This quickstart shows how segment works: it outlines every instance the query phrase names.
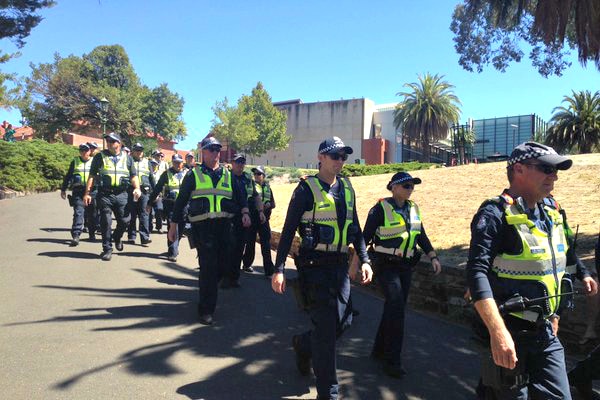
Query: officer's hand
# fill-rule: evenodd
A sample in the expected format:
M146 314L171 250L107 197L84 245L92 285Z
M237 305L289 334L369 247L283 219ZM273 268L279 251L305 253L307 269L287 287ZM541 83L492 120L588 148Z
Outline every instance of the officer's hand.
M556 337L559 329L559 319L561 319L557 316L551 316L549 319L552 325L552 329L554 337L555 335Z
M272 288L276 293L281 294L285 291L285 277L283 273L279 272L275 272L272 277L271 283L272 287Z
M250 217L248 213L243 213L242 216L242 223L243 227L247 228L251 225L251 221Z
M585 291L588 296L592 296L598 293L598 284L594 279L590 277L587 277L583 279L583 283L585 288Z
M263 224L266 222L266 217L263 211L260 211L259 214L260 223Z
M518 360L516 354L514 342L508 330L504 327L495 332L490 332L490 341L492 353L495 364L508 369L514 369Z
M63 200L67 199L66 198L66 191L61 191L60 195Z
M433 268L435 276L436 275L437 275L441 272L442 266L441 268L441 264L438 258L433 258L435 259L431 260L431 264Z
M174 242L176 241L178 232L177 233L178 226L177 228L177 223L171 222L170 222L168 231L167 236L167 237L170 242Z
M134 202L137 202L141 195L142 194L140 189L139 188L135 188L132 193Z
M373 273L371 266L367 263L363 263L359 272L360 274L360 283L364 285L368 284L372 281Z
M89 194L85 194L83 197L83 201L85 206L89 206L91 203L92 199L90 195Z

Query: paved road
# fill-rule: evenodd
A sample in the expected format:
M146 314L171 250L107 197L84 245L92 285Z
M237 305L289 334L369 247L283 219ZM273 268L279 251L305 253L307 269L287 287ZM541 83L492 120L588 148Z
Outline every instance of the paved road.
M197 273L195 256L185 242L177 263L168 262L162 253L166 250L166 235L154 235L151 247L128 245L108 263L98 259L102 244L83 241L77 249L68 247L71 210L56 192L0 201L0 305L0 346L2 357L0 365L0 386L5 399L278 399L315 399L314 378L301 378L296 371L290 341L292 334L308 328L309 320L296 308L291 291L280 297L271 291L269 282L259 273L241 275L241 289L220 290L215 326L207 327L196 323ZM361 314L340 342L338 357L339 376L346 399L473 399L479 362L466 328L412 312L408 314L405 362L409 375L401 381L387 378L369 355L383 302L364 291L354 291L353 300Z

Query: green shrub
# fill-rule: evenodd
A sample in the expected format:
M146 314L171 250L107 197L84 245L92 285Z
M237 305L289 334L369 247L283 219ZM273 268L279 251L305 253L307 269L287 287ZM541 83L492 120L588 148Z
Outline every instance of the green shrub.
M59 189L73 157L79 155L76 147L60 143L51 144L42 140L31 140L33 141L11 142L0 141L0 185L18 191L27 191L31 192L44 191L53 191Z
M408 162L406 163L371 165L349 164L344 165L341 174L348 177L357 176L378 175L383 174L394 173L402 171L413 171L423 169L427 169L439 166L439 164L414 162Z

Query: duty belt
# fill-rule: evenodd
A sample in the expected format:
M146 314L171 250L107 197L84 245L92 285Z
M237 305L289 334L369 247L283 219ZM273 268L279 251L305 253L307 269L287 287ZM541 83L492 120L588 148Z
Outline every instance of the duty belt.
M194 216L189 216L188 218L190 222L198 222L203 221L208 219L225 218L232 218L236 215L235 214L226 212L212 212Z
M348 253L348 251L349 247L344 245L339 248L341 249L338 249L338 245L330 244L317 244L314 250L326 252L333 252Z
M310 258L302 256L296 256L295 260L296 266L301 267L314 267L334 265L339 264L343 264L348 262L348 258L347 254L339 253L338 254L334 254L323 256L316 258Z
M403 254L399 251L401 250L397 248L387 248L382 246L376 245L377 246L373 246L373 250L376 252L382 253L394 256L402 257Z

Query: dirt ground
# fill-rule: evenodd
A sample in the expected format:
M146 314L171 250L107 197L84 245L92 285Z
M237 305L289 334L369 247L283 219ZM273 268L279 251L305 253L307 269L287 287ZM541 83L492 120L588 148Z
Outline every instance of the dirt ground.
M434 247L439 253L443 264L457 266L466 263L467 253L470 237L469 225L474 214L485 199L498 195L507 185L505 162L474 164L464 166L415 171L412 175L422 179L423 183L417 186L412 197L420 207L425 227ZM577 252L588 266L593 265L593 248L600 226L600 153L573 156L574 166L567 171L561 171L555 186L554 196L567 211L568 219L573 230L579 225ZM355 177L350 179L357 193L358 215L363 226L368 212L379 198L387 197L390 193L385 187L393 173L373 176ZM283 225L290 197L297 184L274 183L272 184L277 206L271 217L272 230L280 231Z

